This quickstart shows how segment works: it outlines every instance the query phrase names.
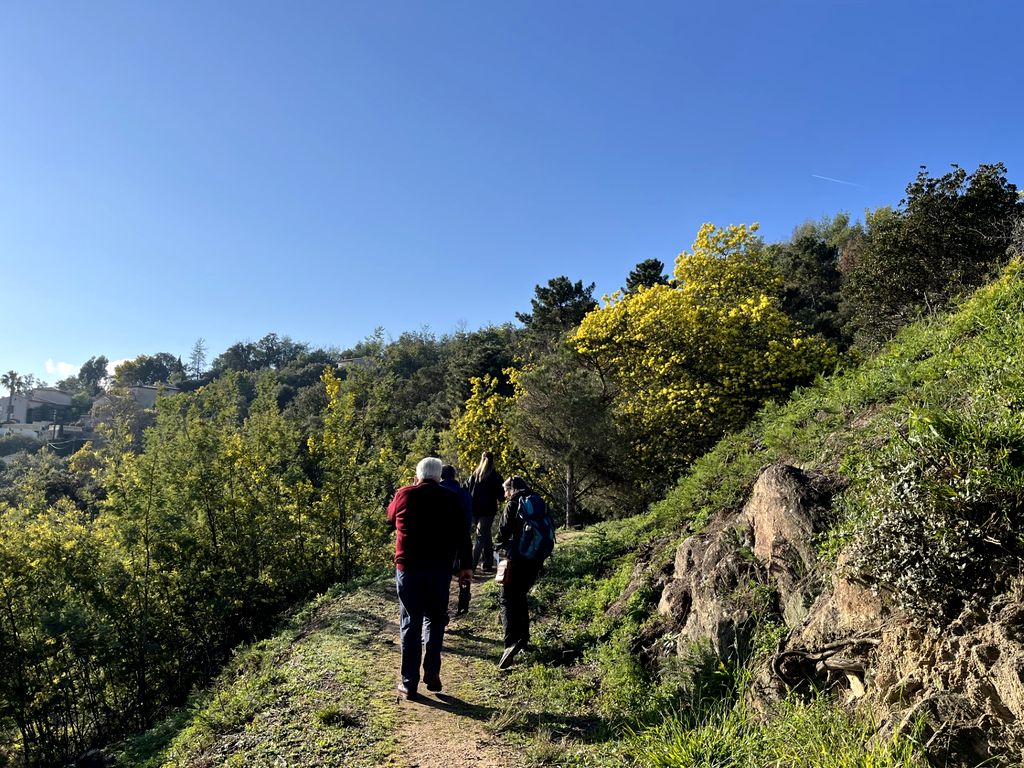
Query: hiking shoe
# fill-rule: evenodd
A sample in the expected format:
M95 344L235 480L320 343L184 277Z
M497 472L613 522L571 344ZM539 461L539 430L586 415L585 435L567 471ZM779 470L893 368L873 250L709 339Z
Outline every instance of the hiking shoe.
M521 641L516 641L512 646L505 648L503 653L498 663L498 669L503 670L511 666L512 663L516 654L523 649L524 645Z
M424 682L427 689L432 692L440 692L442 689L442 682L438 673L425 673L423 679Z
M411 701L418 699L418 695L415 687L408 687L404 684L399 684L397 688L397 694L400 699Z

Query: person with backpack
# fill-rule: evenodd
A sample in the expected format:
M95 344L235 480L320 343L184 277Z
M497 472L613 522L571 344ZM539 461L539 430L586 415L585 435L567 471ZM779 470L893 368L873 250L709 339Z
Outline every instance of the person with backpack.
M501 475L495 469L492 453L484 450L478 465L471 475L467 484L467 489L472 497L472 509L475 532L475 539L472 564L474 569L480 565L484 571L494 570L492 528L497 508L503 499L503 481Z
M526 648L529 642L530 624L527 595L537 579L544 561L552 552L555 540L554 525L546 504L541 497L531 491L522 477L512 475L503 485L506 502L499 524L497 548L504 556L506 562L499 566L502 587L500 599L502 625L504 629L504 649L498 664L498 669L507 669L518 653Z

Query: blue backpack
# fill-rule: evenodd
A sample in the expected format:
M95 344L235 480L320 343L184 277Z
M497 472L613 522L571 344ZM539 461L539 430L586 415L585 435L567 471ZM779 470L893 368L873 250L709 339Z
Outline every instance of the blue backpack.
M538 560L542 561L552 553L555 542L555 526L545 503L536 493L521 498L517 514L522 521L522 531L517 544L518 555L527 560Z

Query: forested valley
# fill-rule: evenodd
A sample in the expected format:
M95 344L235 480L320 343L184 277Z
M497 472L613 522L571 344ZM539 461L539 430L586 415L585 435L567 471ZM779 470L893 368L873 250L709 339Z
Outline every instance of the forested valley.
M923 168L895 205L866 212L862 222L845 213L798 225L789 241L766 243L754 224L704 225L671 266L653 258L623 269L623 289L599 300L584 279L539 276L534 297L507 324L445 334L409 330L392 339L379 330L350 349L320 349L275 333L235 344L210 360L200 339L185 360L169 352L139 355L105 376L106 358L99 354L58 387L74 395L77 412L99 419L98 437L69 455L6 438L0 486L0 765L56 766L155 725L217 675L240 645L271 634L292 609L329 588L388 571L392 552L383 509L423 456L436 454L467 476L484 450L492 450L503 474L520 474L549 501L561 527L612 526L638 520L679 489L703 457L798 392L874 360L906 325L942 316L1024 258L1024 201L999 163L932 176ZM891 592L906 588L908 610L953 616L968 598L966 588L940 601L929 591L970 574L935 571L920 593L892 572L901 552L880 534L865 562ZM1011 470L1024 449L1019 393L998 440ZM152 409L138 409L127 390L138 385L165 387ZM1009 484L998 508L986 497L992 517L1024 501L1024 491ZM676 538L708 521L708 510L677 523ZM860 500L879 509L897 502L868 488ZM689 765L650 749L644 765ZM957 477L954 462L923 474ZM13 395L20 377L12 370L3 380ZM962 481L985 487L981 468ZM565 567L563 578L584 579L585 573ZM935 434L954 427L933 420ZM691 692L681 683L675 701Z

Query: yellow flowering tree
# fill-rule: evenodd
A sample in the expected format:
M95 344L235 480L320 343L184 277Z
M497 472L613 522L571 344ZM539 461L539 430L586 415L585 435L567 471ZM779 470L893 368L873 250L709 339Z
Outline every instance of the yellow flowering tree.
M529 461L513 442L508 421L515 399L500 394L498 378L490 375L470 378L471 391L463 412L453 423L451 430L463 476L467 478L479 461L483 451L489 451L493 454L496 467L505 477L514 474L527 474Z
M691 250L677 256L672 285L656 285L625 295L618 293L585 317L572 340L578 350L616 383L616 406L643 469L668 474L667 481L729 431L740 428L765 400L780 396L836 362L835 348L818 338L805 335L781 310L778 298L779 279L767 259L755 224L719 228L709 223L702 226Z

